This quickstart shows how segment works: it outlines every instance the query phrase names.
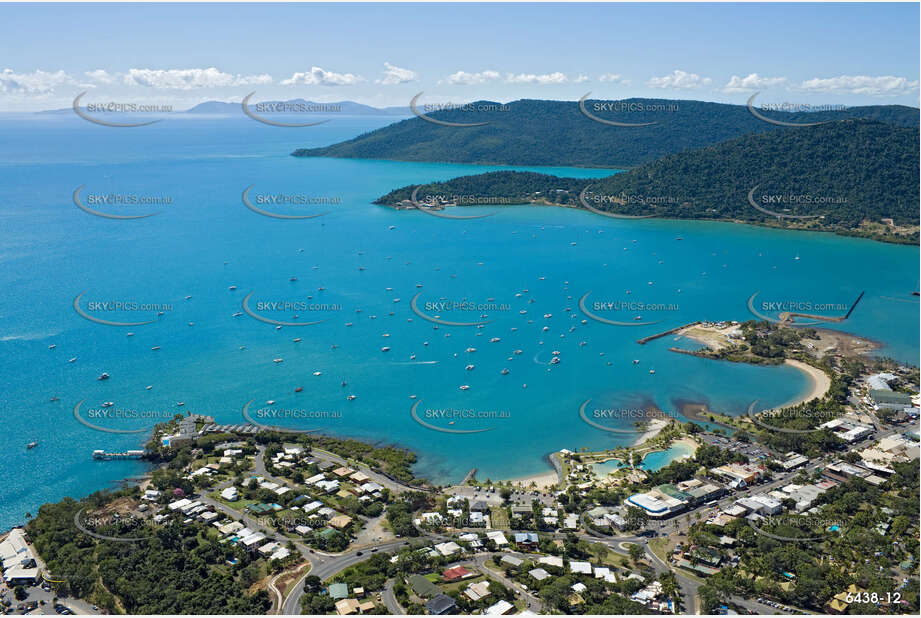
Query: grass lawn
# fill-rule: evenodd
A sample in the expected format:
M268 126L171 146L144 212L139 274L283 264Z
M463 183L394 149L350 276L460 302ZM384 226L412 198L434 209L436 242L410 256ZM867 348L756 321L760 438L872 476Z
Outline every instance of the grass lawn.
M229 501L222 498L219 491L209 494L209 497L222 504L232 509L243 512L248 506L259 503L255 500L240 499L236 501Z
M490 514L490 521L492 528L497 529L510 530L510 524L508 514L506 508L501 508L499 509L494 509Z
M648 544L653 553L664 563L668 564L668 559L667 559L669 540L667 537L658 537L650 540Z

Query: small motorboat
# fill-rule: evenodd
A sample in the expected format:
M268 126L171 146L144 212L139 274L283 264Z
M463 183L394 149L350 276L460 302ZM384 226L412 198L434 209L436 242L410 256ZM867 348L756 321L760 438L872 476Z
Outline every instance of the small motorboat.
M465 351L465 352L470 353L476 352L476 348L472 347L468 347Z
M464 368L468 371L470 371L474 369L475 367L473 364L469 364Z
M74 363L77 359L77 357L73 357L67 362L72 363Z
M32 441L26 445L27 449L31 449L35 448L38 444L38 442L36 441Z
M233 312L233 317L237 317L242 316L242 312L235 312L234 314Z
M502 340L498 337L494 337L490 339L490 342L493 343L501 341Z
M290 277L289 280L291 282L296 282L298 280L297 277Z
M303 391L303 387L296 387L294 390L294 392L298 393Z
M104 372L98 376L97 380L101 381L110 379L110 377L109 373Z
M154 346L150 349L153 351L159 350L162 348L159 346Z
M347 400L352 401L356 399L356 395L351 394L347 396Z
M59 401L61 399L57 396L52 396L50 399L51 402Z
M185 405L185 403L181 401L180 401L175 404L179 407L181 407Z
M284 362L284 359L282 358L277 358L273 359L273 362L277 364L280 363Z
M322 375L322 372L318 370L316 371L314 371L313 374L314 376L318 376Z
M390 347L386 346L385 346L381 348L382 353L383 352L387 352L390 351Z
M465 390L464 391L471 389L469 385L462 385L458 388L461 390Z
M503 368L500 373L503 375L506 375L510 373L509 369L505 368Z
M266 401L266 405L273 405L275 404L275 400L271 400L271 399Z
M300 342L303 340L299 337L292 339L293 342Z
M56 348L56 344L50 344L48 347L49 350L52 350Z
M233 285L232 285L228 287L229 292L230 291L233 291L237 289L237 286Z
M108 401L102 403L102 407L104 408L108 408L114 406L114 402Z

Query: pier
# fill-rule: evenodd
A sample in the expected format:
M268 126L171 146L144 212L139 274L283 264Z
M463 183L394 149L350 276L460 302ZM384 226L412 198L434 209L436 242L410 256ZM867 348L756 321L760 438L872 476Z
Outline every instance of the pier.
M638 339L636 343L643 345L650 341L672 334L682 329L697 325L701 323L699 320L673 328L669 330Z
M105 461L116 460L142 459L145 454L145 450L130 450L123 452L107 452L103 450L93 450L93 459Z

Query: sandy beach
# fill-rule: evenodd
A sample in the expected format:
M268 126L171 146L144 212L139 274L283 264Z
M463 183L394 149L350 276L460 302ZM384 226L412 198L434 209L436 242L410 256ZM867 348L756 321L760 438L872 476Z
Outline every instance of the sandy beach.
M555 471L549 471L544 473L523 477L512 479L509 480L513 485L525 488L529 488L533 487L542 491L548 489L559 482L558 476Z
M645 432L634 442L633 446L638 446L658 435L669 423L670 421L660 418L654 418L647 424Z
M783 363L797 369L808 375L811 381L811 388L805 395L785 404L780 407L788 407L823 397L829 391L831 384L831 379L825 372L819 369L798 360L786 359Z

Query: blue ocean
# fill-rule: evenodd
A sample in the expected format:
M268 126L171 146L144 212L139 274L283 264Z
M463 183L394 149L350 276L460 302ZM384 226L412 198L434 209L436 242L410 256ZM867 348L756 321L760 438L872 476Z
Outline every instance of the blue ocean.
M668 336L639 346L636 339L696 320L751 320L748 300L847 305L866 292L850 319L831 326L878 341L883 355L918 362L917 248L816 233L789 232L727 223L612 219L573 209L531 206L472 207L450 211L492 216L459 221L376 206L371 201L396 187L492 170L502 167L290 157L293 149L334 143L394 122L386 117L340 117L312 128L274 128L247 119L177 115L154 125L129 129L98 126L67 114L0 115L0 182L5 198L0 205L0 411L0 529L22 522L43 503L111 487L146 470L138 461L93 462L92 451L139 448L148 434L100 432L77 420L109 430L141 430L176 413L207 413L221 423L244 423L243 406L255 421L409 447L420 455L416 473L438 483L458 481L474 466L480 478L511 478L544 471L546 454L563 448L606 447L633 442L630 420L595 419L622 431L604 431L584 421L579 410L660 408L672 412L680 401L706 402L715 410L739 415L756 399L765 408L794 400L809 388L808 378L790 367L760 367L705 360L668 351L700 345ZM588 178L610 175L611 169L514 168ZM582 297L594 313L628 325L595 322L579 308ZM248 187L250 204L269 213L316 218L286 219L257 214L241 198ZM74 202L92 211L145 218L113 219L89 214Z

